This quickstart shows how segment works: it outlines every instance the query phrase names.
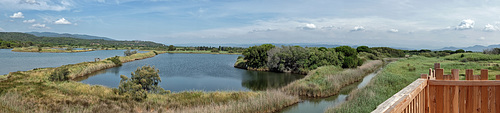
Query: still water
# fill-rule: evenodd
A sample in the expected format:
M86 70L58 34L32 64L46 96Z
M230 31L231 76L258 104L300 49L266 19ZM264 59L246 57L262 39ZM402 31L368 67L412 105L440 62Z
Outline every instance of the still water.
M154 66L160 71L159 73L162 81L158 84L163 88L174 92L195 90L212 91L224 91L228 90L235 91L262 90L282 87L295 80L303 78L304 75L285 73L261 72L234 68L233 66L236 60L239 55L225 55L203 54L161 54L151 58L125 63L122 66L108 69L97 72L91 75L80 79L82 83L97 85L101 85L117 88L121 79L119 75L131 76L131 72L135 71L137 68L146 65Z
M58 67L62 65L73 64L89 61L94 61L94 58L99 58L104 59L109 57L118 56L123 56L125 50L103 50L86 52L70 53L48 53L26 52L12 52L11 49L0 49L0 62L1 66L0 71L0 75L8 74L10 72L21 71L25 71L30 70L35 68L54 67Z

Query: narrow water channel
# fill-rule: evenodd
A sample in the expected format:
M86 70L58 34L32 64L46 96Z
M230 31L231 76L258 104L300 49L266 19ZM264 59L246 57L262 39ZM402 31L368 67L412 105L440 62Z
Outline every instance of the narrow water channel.
M339 94L325 98L300 98L304 101L286 108L280 111L282 113L323 113L327 108L331 107L335 107L345 102L347 97L349 93L356 89L362 88L366 86L374 76L375 76L384 68L381 68L376 71L364 77L362 81L354 83L344 87L340 90Z

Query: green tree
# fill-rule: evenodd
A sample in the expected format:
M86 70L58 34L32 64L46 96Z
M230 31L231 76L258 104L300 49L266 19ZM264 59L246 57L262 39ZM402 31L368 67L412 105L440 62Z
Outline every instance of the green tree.
M356 56L357 54L357 50L348 46L338 46L340 47L336 47L335 50L336 52L340 52L344 54L344 56L348 57L351 56Z
M270 44L262 44L264 45L257 46L253 46L248 48L244 50L242 54L243 54L245 60L247 60L247 67L256 68L260 68L265 67L267 63L267 59L268 55L267 56L267 51L275 47L274 45Z
M465 53L465 50L461 49L459 49L454 52L456 53Z
M134 99L138 101L140 101L146 98L147 98L147 92L157 93L164 94L168 92L164 90L164 89L158 86L159 82L161 82L161 78L159 76L159 70L154 67L148 66L143 66L139 68L135 71L136 72L131 73L131 77L130 79L124 75L119 76L122 78L120 82L119 89L119 94L126 95L124 96L129 96Z
M126 56L130 56L137 53L137 51L136 50L132 51L129 49L126 51L124 51L124 55Z
M367 46L360 46L356 48L356 49L358 53L361 52L366 52L370 53L371 51L371 49Z
M176 50L174 46L175 45L169 45L168 47L168 51L172 51Z

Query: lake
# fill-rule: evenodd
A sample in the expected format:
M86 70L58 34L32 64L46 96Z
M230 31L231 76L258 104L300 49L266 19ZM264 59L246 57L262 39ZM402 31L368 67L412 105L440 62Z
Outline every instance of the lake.
M281 87L291 82L304 77L304 75L285 73L250 71L242 69L238 69L233 67L236 60L239 55L209 54L167 54L161 54L151 58L125 63L121 66L108 69L97 72L87 77L79 78L82 83L112 87L117 88L121 79L119 75L131 76L131 72L135 71L137 68L146 65L155 66L160 72L161 82L158 84L163 88L174 92L195 90L210 91L251 91L263 90Z
M72 53L48 53L26 52L12 52L11 49L0 49L0 63L1 61L0 75L8 74L10 72L21 71L25 71L30 70L35 68L54 67L58 67L63 65L72 64L89 61L94 61L94 58L99 58L104 59L109 57L118 56L123 56L125 50L104 50L84 52Z

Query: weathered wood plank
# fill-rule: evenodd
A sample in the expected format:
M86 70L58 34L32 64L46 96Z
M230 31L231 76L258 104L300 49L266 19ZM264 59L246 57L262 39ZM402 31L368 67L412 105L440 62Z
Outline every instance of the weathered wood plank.
M450 92L450 86L442 86L443 88L443 113L450 113L451 106L449 105L451 105ZM443 75L443 79L446 81L452 80L451 79L451 75Z
M483 113L489 113L488 102L488 86L480 86L480 90L481 94L480 97L481 95L479 102L480 100L480 112ZM480 80L488 80L488 70L486 69L482 69L481 72L480 76Z
M452 96L451 113L458 113L459 111L459 86L455 86L451 87L452 91L451 89L451 95L449 96ZM459 70L457 69L452 69L451 72L452 76L451 74L451 79L455 81L458 81L459 79Z
M500 86L500 80L476 80L458 81L454 81L436 80L429 80L429 85L438 86L472 86Z
M475 96L474 94L473 87L469 86L467 88L467 95L465 103L466 105L465 107L466 113L473 113L474 111L473 96ZM471 69L467 69L466 72L466 80L473 80L474 76L473 78L473 70Z
M417 80L413 82L409 85L385 101L377 107L378 108L371 112L374 113L398 113L406 111L409 106L411 102L416 96L418 94L422 91L424 90L427 85L427 79L417 79Z
M495 89L495 108L497 112L500 112L500 86L496 86ZM496 80L500 80L500 75L496 75Z
M443 113L445 111L444 108L444 86L436 86L436 92L435 96L436 100L436 113ZM436 80L444 80L444 69L438 68L436 69L435 70Z

